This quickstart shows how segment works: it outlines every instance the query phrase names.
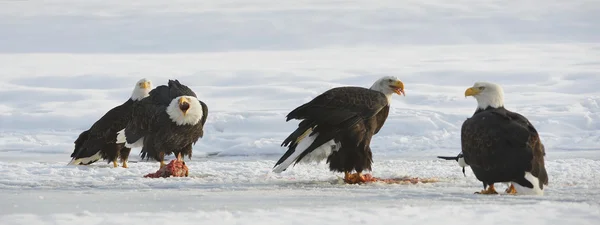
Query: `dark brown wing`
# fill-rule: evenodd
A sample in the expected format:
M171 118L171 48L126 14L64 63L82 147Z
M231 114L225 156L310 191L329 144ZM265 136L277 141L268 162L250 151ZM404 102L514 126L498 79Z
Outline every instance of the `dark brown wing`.
M341 87L331 89L316 97L311 101L295 109L287 115L287 121L294 119L309 119L322 124L335 125L341 128L347 128L354 125L361 120L368 119L374 116L388 104L387 98L380 92L360 87Z
M340 87L331 89L316 97L311 101L300 106L290 112L287 116L287 121L294 119L303 120L297 129L293 132L283 141L282 146L287 146L295 142L309 130L318 125L329 127L333 129L346 129L352 127L360 121L363 121L376 115L382 110L389 110L387 99L382 93L361 87ZM385 112L384 116L387 117L387 112ZM385 120L385 118L380 119Z
M281 163L295 151L295 147L298 141L306 135L319 134L313 143L298 157L297 162L318 147L332 139L341 135L348 135L351 144L357 146L373 135L376 125L369 132L363 128L371 124L373 117L378 114L381 110L389 110L387 98L380 92L360 87L339 87L331 89L316 97L311 101L296 108L287 115L287 121L294 119L304 120L299 125L299 127L286 138L281 146L289 146L288 150L279 160L276 164L276 166Z
M191 96L196 97L196 94L187 86L182 84L177 80L169 80L167 85L161 85L156 87L149 92L149 96L140 101L153 102L154 104L169 105L172 100L177 97L185 95L186 96Z
M127 143L135 143L141 138L155 131L157 122L164 113L168 117L166 110L167 106L163 105L157 104L151 101L144 101L144 99L133 106L130 119L125 128L125 134Z
M376 116L376 120L377 126L374 132L374 134L377 134L383 126L389 114L390 105L386 105Z
M81 133L75 141L74 143L75 145L73 153L72 152L71 157L76 157L79 153L80 152L83 145L88 138L89 136L89 130L86 130Z
M202 110L203 115L200 121L200 122L202 129L203 129L207 119L208 113L208 106L203 102L199 100L200 104L201 104Z
M350 172L354 170L359 173L365 170L371 170L372 158L372 153L370 147L370 143L376 127L377 127L375 117L372 117L371 119L359 122L349 129L338 132L336 139L341 142L341 146L339 150L332 153L327 159L330 171L343 172Z
M547 183L547 176L543 162L543 148L539 140L539 136L536 130L526 118L517 113L511 112L503 108L497 109L490 109L478 112L464 122L461 131L461 137L462 151L467 162L473 167L478 167L488 171L491 170L508 168L525 171L531 171L532 175L537 176L541 183Z
M133 100L129 99L128 101L110 110L97 121L92 126L87 134L87 139L81 145L77 154L72 157L79 158L84 158L89 157L106 148L106 144L113 144L116 140L117 132L123 129L127 124L133 104Z
M170 97L171 99L176 98L176 97L185 95L186 96L190 96L197 97L194 91L193 91L187 86L182 84L177 80L170 80L169 79L168 84L170 91Z
M122 129L123 129L126 124L128 119L128 115L134 103L134 101L130 99L128 101L110 110L94 124L90 129L90 138L99 137L108 137L114 135L116 138L116 133Z
M461 135L462 151L465 157L471 166L482 168L486 170L491 170L501 167L505 167L511 157L519 156L526 157L528 162L532 157L531 152L525 144L529 138L529 131L519 124L512 121L504 115L498 113L494 109L478 112L462 124Z
M541 141L538 133L534 126L530 122L529 120L520 114L513 112L507 111L507 116L511 118L514 123L517 123L524 127L526 127L529 132L529 140L528 138L526 149L531 151L533 157L530 162L531 166L531 174L538 178L539 182L539 187L543 190L543 184L548 185L548 177L547 172L545 168L545 147Z

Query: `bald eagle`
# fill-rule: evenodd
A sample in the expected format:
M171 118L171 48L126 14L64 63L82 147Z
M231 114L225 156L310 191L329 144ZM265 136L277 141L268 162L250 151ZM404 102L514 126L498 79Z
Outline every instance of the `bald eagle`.
M127 168L127 160L131 149L126 147L122 144L118 144L114 142L118 131L122 130L126 125L129 119L133 105L147 96L152 88L152 82L146 78L137 81L130 98L122 104L113 108L92 125L90 129L83 131L75 141L75 149L71 155L72 159L68 165L88 165L102 159L112 162L114 167L118 167L117 158L121 158L122 163L124 168Z
M478 82L465 91L465 96L472 96L477 100L478 106L472 117L464 121L461 130L461 136L462 152L466 161L477 178L483 183L484 189L478 194L498 194L494 188L494 183L501 182L510 182L511 186L505 192L512 194L532 194L543 195L543 187L548 184L548 176L544 164L545 149L537 131L527 118L517 113L504 109L503 90L499 85L486 82Z
M196 143L198 139L203 136L203 128L207 118L208 113L208 109L206 104L196 98L196 94L188 87L175 80L169 80L168 86L162 85L151 91L148 97L133 106L131 118L124 129L120 131L117 137L117 143L125 143L125 147L142 147L141 154L142 159L151 158L160 162L160 168L165 166L164 159L165 155L173 154L191 157L192 153L192 145Z
M344 181L348 183L362 183L368 180L361 173L365 170L371 170L372 156L370 145L372 136L379 132L387 118L391 100L392 94L404 95L404 84L395 77L387 76L377 80L369 89L361 87L339 87L328 90L307 103L296 108L287 115L287 121L294 119L301 120L297 129L293 132L283 141L282 146L289 148L275 165L273 171L279 173L285 171L292 163L318 161L326 159L330 170L345 173ZM355 169L356 174L349 174Z

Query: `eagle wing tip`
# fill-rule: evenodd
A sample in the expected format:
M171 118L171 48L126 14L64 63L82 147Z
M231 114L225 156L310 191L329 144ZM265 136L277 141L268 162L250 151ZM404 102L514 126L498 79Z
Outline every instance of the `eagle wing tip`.
M74 156L71 161L68 163L67 162L67 166L71 165L75 165L79 164L78 160L74 159L76 158Z

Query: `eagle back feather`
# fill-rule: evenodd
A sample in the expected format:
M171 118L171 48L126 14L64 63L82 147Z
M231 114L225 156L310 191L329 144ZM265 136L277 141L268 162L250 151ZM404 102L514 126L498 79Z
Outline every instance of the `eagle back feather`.
M375 115L383 108L388 105L387 98L380 92L360 87L339 87L331 89L316 97L308 103L304 104L290 112L287 116L287 121L294 119L312 119L321 123L325 123L333 125L345 125L345 127L351 126L360 119L368 119ZM356 119L353 121L346 121L349 119Z
M473 116L464 122L461 131L461 136L462 150L465 160L473 167L478 167L487 170L492 170L506 168L516 168L529 171L540 180L540 187L542 187L541 182L547 184L548 180L546 171L544 165L544 149L536 129L533 126L525 117L517 113L509 111L502 107L498 108L492 108L490 107L484 110L477 110Z
M381 92L359 87L338 87L326 91L309 102L298 107L290 112L287 116L286 121L293 119L302 120L299 124L297 129L293 132L283 141L282 146L289 146L288 150L279 160L276 166L292 155L299 140L304 135L318 135L312 143L297 158L296 164L315 149L331 140L342 141L342 147L340 151L349 151L347 156L330 158L330 167L334 170L347 170L351 167L359 170L370 169L371 158L369 145L371 136L382 127L372 123L385 122L389 108L387 97ZM375 120L371 120L375 115L379 115ZM357 154L364 156L354 158Z
M114 147L113 144L118 132L126 126L133 106L135 102L130 99L122 104L113 108L106 113L98 120L94 123L88 131L85 141L76 141L76 152L71 155L76 158L89 157L100 151L104 158L106 151L114 151ZM81 134L79 138L82 138Z

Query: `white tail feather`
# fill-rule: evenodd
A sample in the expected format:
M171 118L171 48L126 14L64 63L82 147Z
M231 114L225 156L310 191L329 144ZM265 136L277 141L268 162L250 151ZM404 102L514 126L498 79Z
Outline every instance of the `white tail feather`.
M80 162L80 160L76 160L74 157L67 165L78 165Z
M294 163L299 156L313 143L318 136L318 134L315 134L311 136L308 135L301 140L296 147L294 153L288 157L285 161L278 165L273 169L273 172L280 173L287 169L290 165ZM337 151L340 147L340 143L335 143L334 140L330 140L317 148L303 158L299 163L319 162L327 158L333 151Z
M517 192L517 195L544 195L544 191L539 187L539 179L534 176L529 172L525 172L525 179L526 179L533 184L533 188L530 188L524 187L515 182L512 182Z
M457 161L460 167L465 167L469 166L464 159L464 157L459 157Z
M69 165L79 165L80 163L85 164L89 164L89 163L97 161L101 159L101 155L100 152L97 152L97 153L89 157L85 158L81 158L77 159L73 158L68 164Z

